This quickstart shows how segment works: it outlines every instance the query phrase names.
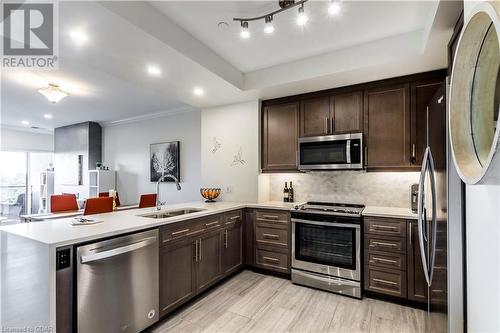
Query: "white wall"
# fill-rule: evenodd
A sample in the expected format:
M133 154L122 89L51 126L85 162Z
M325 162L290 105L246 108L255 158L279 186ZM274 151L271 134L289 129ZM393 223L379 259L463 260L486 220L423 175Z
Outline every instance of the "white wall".
M47 133L40 133L24 130L18 130L2 127L0 130L0 150L5 151L29 151L52 152L54 151L54 135Z
M471 186L467 185L466 190L466 236L467 258L467 324L469 332L500 332L500 185L479 185ZM465 21L467 22L476 1L465 1L464 6ZM496 2L497 12L500 13L500 3Z
M201 181L200 168L200 139L200 110L194 110L191 112L181 113L169 116L130 123L103 127L103 163L117 171L117 188L122 204L138 203L140 194L149 193L155 193L155 183L150 182L149 161L150 144L155 143L174 141L180 141L180 172L182 191L177 191L173 183L161 183L160 188L161 200L169 203L186 202L200 200L199 190Z
M201 116L202 122L201 135L202 187L218 187L222 189L221 199L227 201L257 201L258 197L259 153L259 101L255 101L211 108L202 111ZM240 152L245 163L235 162L235 157ZM221 145L216 150L214 146L214 139Z

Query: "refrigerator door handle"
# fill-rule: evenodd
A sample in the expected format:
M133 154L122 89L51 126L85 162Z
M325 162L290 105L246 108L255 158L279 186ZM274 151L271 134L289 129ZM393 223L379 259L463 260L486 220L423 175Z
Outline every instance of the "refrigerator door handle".
M418 197L418 234L420 251L421 255L422 265L425 278L428 285L430 285L430 278L429 273L428 262L426 253L425 249L423 228L425 223L427 223L426 219L426 215L424 211L425 183L425 176L429 166L429 157L430 149L431 148L427 147L424 154L423 158L421 171L420 175Z
M431 239L431 244L429 256L430 256L429 269L430 270L429 275L429 279L428 283L429 287L432 283L434 270L436 248L437 228L437 203L436 192L435 169L434 162L432 152L429 147L429 160L430 172L431 188L432 206Z

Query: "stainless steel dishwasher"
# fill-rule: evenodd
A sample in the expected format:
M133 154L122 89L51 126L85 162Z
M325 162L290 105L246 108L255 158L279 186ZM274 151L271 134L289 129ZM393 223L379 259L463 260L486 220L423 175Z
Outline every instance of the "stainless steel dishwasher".
M159 311L159 287L158 230L150 230L150 231L138 233L77 247L76 251L77 267L77 329L79 333L89 332L93 333L108 332L138 332L158 321Z

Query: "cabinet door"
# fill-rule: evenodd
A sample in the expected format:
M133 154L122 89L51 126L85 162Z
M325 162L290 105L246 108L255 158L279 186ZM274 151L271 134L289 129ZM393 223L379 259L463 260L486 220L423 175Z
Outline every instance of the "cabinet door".
M242 226L241 222L236 222L234 225L226 227L223 234L224 238L223 243L223 271L224 275L229 274L235 271L240 268L243 264L242 237Z
M160 248L160 311L160 316L163 316L195 296L196 292L195 279L195 241L192 239L188 239L179 241Z
M329 97L322 97L318 98L310 99L301 102L300 113L300 137L318 136L331 134L331 128L330 105Z
M365 115L364 114L366 141L366 164L367 168L383 170L407 169L411 166L410 155L410 125L409 84L365 91L364 103Z
M243 227L244 235L244 257L245 265L254 266L255 264L255 232L254 227L255 221L255 212L252 210L247 210L244 215L245 216L244 223L244 229Z
M263 163L262 167L263 171L272 171L297 170L298 122L298 115L299 111L298 102L278 105L268 106L264 108L263 116L262 139L262 159Z
M441 101L442 107L436 107L437 101L433 100L437 93L441 92L440 96L444 96L444 85L443 80L433 81L419 82L411 85L411 120L412 124L411 139L411 164L417 167L421 166L424 152L427 145L427 128L431 130L430 136L441 135L440 140L441 144L437 146L433 144L433 137L429 137L429 144L433 148L433 154L438 153L434 151L444 146L446 130L445 99ZM429 107L429 119L427 119L427 107ZM426 125L429 121L429 126Z
M428 290L422 265L419 243L417 221L409 221L407 229L408 229L407 242L407 277L408 299L420 302L426 302L427 300Z
M205 233L198 238L198 260L196 270L196 282L197 292L201 292L209 287L219 280L222 276L221 253L221 234L222 234L221 230L216 230L214 231Z
M331 106L333 122L333 133L337 134L359 132L363 132L363 96L362 92L353 92L349 93L336 95L331 98Z

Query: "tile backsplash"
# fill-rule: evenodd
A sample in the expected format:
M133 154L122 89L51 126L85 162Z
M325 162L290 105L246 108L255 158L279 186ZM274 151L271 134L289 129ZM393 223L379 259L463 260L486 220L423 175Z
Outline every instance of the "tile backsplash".
M269 201L282 201L284 182L293 182L295 202L314 201L340 202L347 203L358 203L372 206L409 207L409 189L411 184L419 182L419 172L375 172L353 171L329 171L325 172L318 172L275 174L263 175L265 180L259 182L261 187L269 187Z

